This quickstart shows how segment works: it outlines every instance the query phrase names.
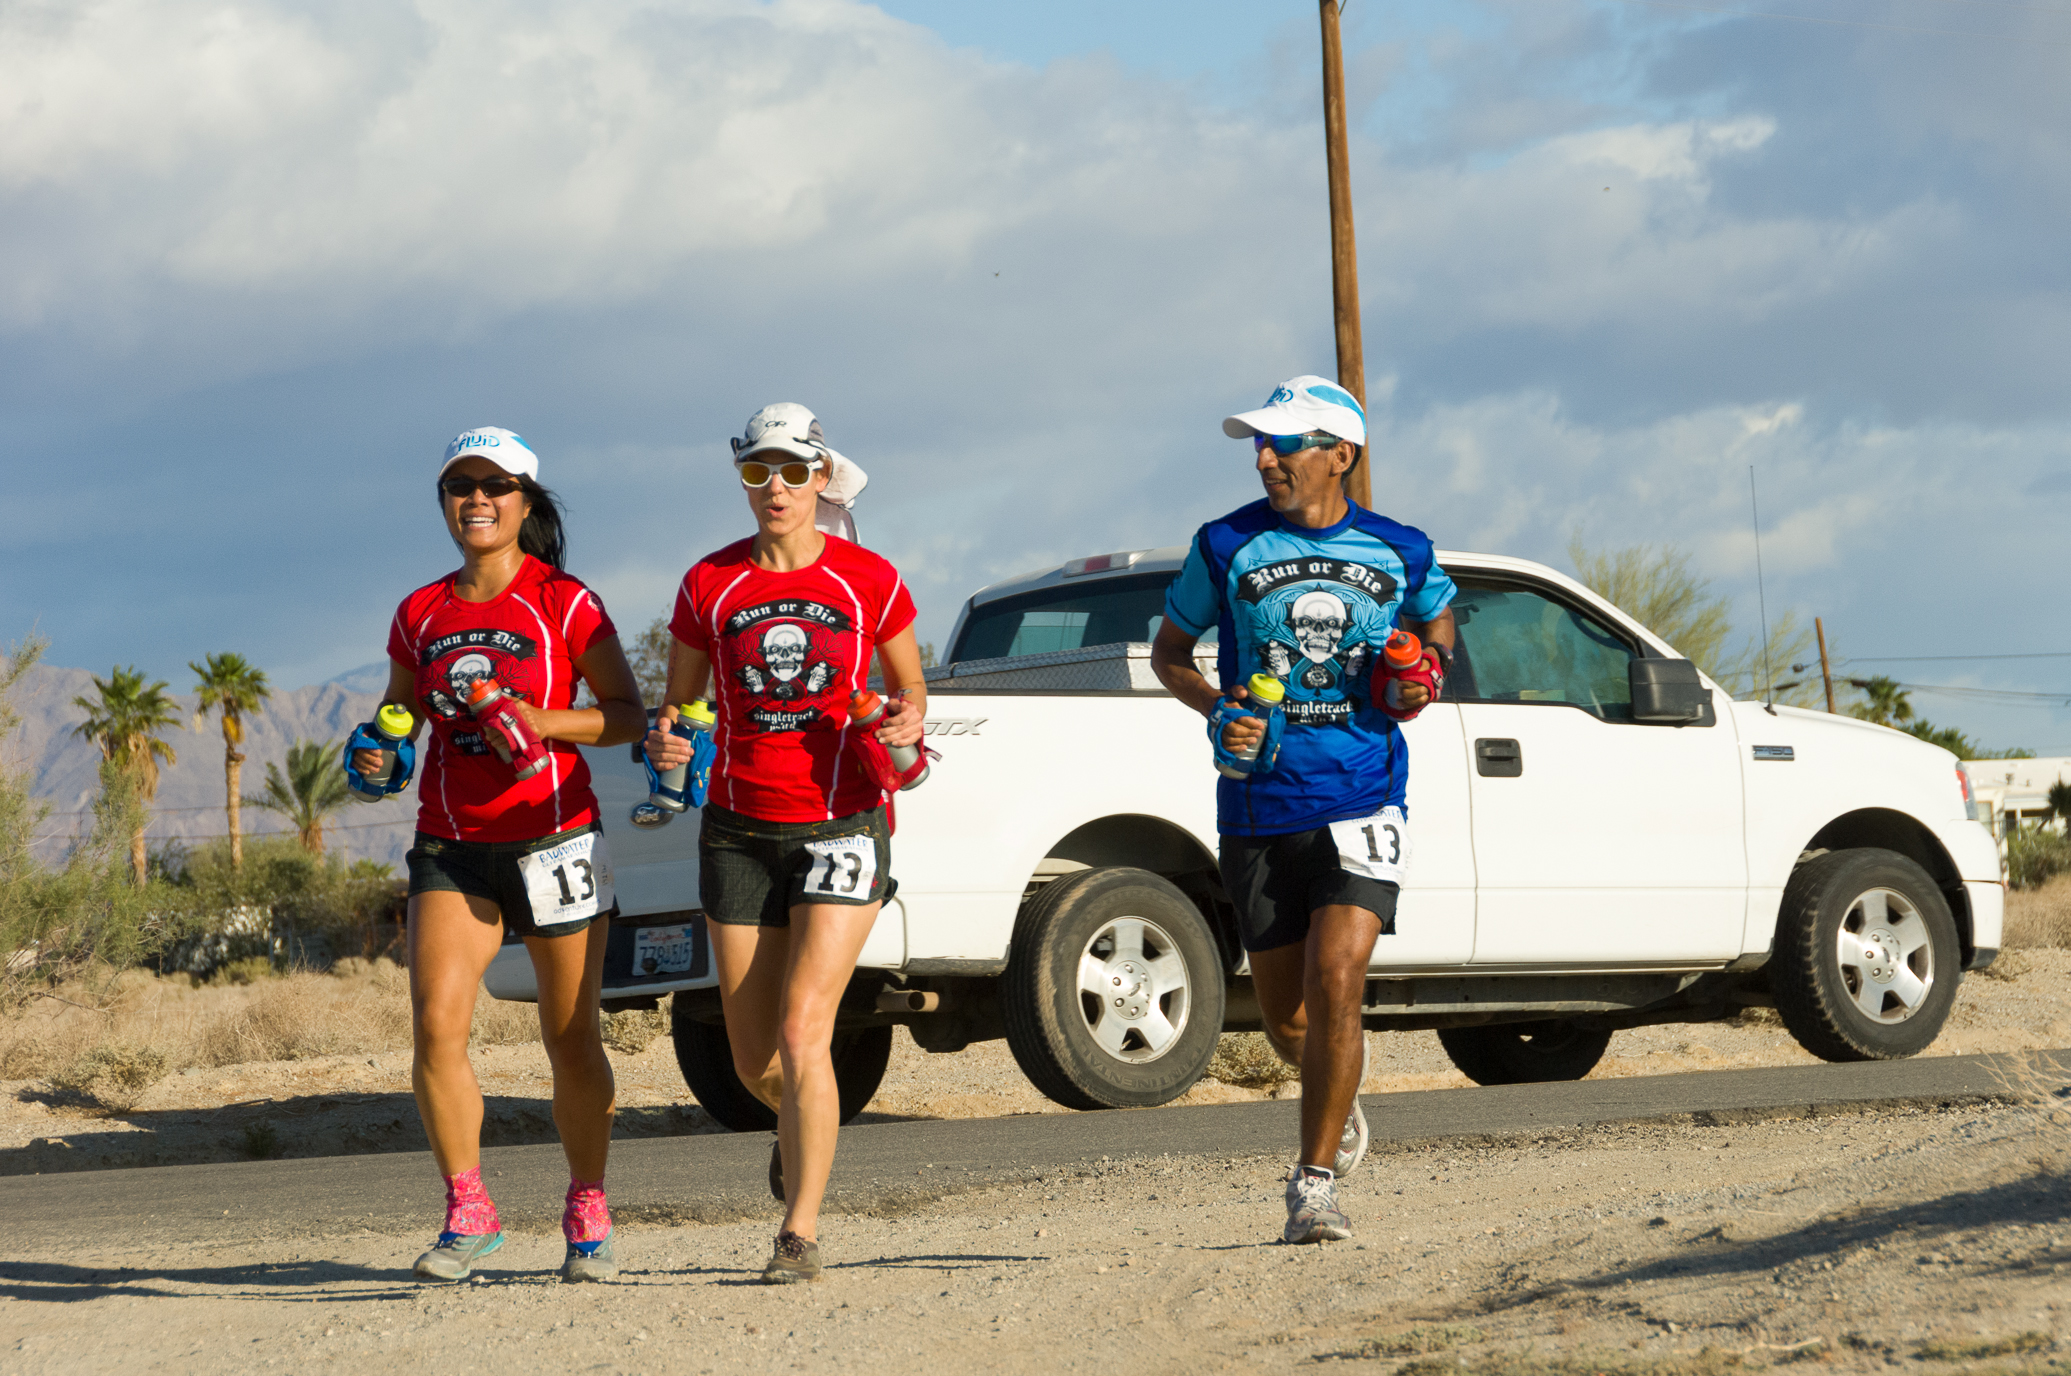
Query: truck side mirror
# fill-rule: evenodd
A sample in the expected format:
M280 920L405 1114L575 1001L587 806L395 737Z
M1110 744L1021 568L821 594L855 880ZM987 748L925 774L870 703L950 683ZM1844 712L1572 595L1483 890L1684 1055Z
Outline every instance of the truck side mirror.
M1710 690L1702 685L1695 663L1684 659L1634 658L1628 664L1633 719L1636 723L1681 725L1706 723L1711 703Z

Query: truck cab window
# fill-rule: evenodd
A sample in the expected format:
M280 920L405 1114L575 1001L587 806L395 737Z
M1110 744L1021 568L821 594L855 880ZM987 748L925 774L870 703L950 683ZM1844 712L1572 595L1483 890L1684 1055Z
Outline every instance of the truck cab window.
M947 659L950 663L1036 654L1101 645L1151 641L1163 620L1164 597L1176 573L1156 573L1070 582L989 602L972 611ZM1213 642L1217 634L1212 627L1202 640Z
M1594 618L1564 602L1525 587L1464 578L1453 606L1459 634L1449 694L1459 700L1560 704L1580 707L1607 721L1630 721L1631 701L1627 663L1637 655L1634 647Z

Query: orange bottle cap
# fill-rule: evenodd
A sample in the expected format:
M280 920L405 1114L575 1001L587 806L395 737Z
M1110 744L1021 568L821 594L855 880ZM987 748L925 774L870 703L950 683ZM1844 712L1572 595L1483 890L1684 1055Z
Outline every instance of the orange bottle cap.
M1423 657L1423 647L1417 636L1404 630L1397 630L1389 638L1384 647L1384 657L1390 666L1397 669L1407 668Z
M848 710L852 720L862 720L869 717L881 708L881 700L875 692L867 689L861 689L852 694Z

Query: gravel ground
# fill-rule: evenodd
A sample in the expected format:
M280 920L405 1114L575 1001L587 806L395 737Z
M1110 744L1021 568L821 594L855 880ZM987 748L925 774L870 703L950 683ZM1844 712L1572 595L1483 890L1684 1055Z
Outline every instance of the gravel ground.
M172 1074L121 1115L87 1114L54 1101L39 1081L0 1082L0 1174L419 1149L425 1145L409 1086L407 1052L239 1064ZM1968 977L1947 1026L1928 1054L1968 1054L2071 1046L2071 950L2008 951L1987 977ZM1004 1042L981 1043L949 1056L924 1053L901 1031L884 1081L864 1120L985 1117L1063 1111L1039 1094L1021 1074ZM1618 1033L1591 1079L1812 1062L1769 1013L1729 1023L1670 1025ZM618 1137L640 1137L720 1131L687 1094L666 1035L637 1054L612 1052L619 1092ZM474 1059L489 1105L485 1144L504 1145L555 1140L547 1103L550 1081L543 1050L535 1043L475 1048ZM1369 1034L1373 1057L1364 1089L1370 1093L1466 1086L1431 1032ZM1269 1097L1264 1092L1204 1080L1180 1103L1210 1103ZM1298 1084L1273 1092L1298 1095Z
M1378 1153L1343 1186L1356 1240L1313 1249L1280 1246L1280 1159L1118 1161L1015 1185L947 1195L894 1215L830 1217L821 1231L831 1269L819 1284L777 1289L754 1284L777 1216L711 1227L621 1227L627 1272L617 1286L567 1287L550 1277L561 1247L556 1233L515 1236L473 1284L415 1286L406 1271L423 1238L364 1233L269 1244L126 1248L120 1236L83 1239L58 1254L16 1253L0 1264L0 1372L355 1370L462 1364L529 1370L736 1372L789 1368L862 1372L1303 1369L1340 1362L1385 1373L1723 1372L1811 1358L1839 1370L2037 1368L2055 1352L2071 1297L2071 1210L2063 1127L2021 1108L1822 1117L1722 1127L1643 1126L1560 1133L1463 1148L1413 1147Z

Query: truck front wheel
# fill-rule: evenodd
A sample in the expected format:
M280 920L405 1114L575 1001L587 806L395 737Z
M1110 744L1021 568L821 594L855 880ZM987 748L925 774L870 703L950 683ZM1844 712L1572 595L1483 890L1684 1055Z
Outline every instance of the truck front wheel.
M735 1132L772 1131L777 1127L777 1112L750 1093L736 1074L725 1024L701 1022L687 1015L680 1002L672 1017L673 1040L679 1067L694 1098L721 1125ZM895 1027L886 1024L835 1033L831 1044L843 1124L860 1114L878 1089L887 1068Z
M1018 1063L1035 1087L1060 1105L1082 1110L1163 1105L1180 1096L1203 1075L1218 1043L1224 1016L1225 980L1217 944L1199 910L1171 883L1150 871L1120 867L1085 870L1052 881L1028 904L1017 926L1001 991L1007 1040Z
M1937 1036L1949 1012L1960 977L1960 943L1947 902L1928 874L1915 861L1890 850L1866 848L1829 852L1797 867L1786 886L1769 967L1770 987L1784 1025L1807 1051L1831 1062L1907 1057L1925 1049Z
M1437 1036L1456 1068L1480 1085L1500 1085L1579 1080L1595 1067L1608 1047L1612 1032L1582 1027L1568 1020L1554 1020L1438 1029Z

